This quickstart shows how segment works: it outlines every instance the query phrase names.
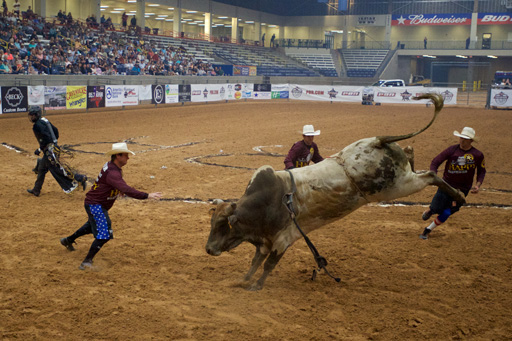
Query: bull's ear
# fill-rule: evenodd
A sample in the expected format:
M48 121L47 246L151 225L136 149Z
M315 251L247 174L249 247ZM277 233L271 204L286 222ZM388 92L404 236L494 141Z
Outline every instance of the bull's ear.
M211 216L215 213L216 209L217 208L213 207L209 209L209 215Z

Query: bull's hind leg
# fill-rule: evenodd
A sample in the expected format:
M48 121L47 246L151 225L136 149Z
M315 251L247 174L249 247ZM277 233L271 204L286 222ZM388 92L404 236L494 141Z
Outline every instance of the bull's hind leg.
M266 279L270 273L275 267L284 254L284 252L280 254L278 254L276 250L275 250L270 253L270 254L264 265L264 271L262 275L258 280L258 281L252 284L252 285L247 289L252 291L261 290Z
M249 281L255 273L260 266L264 260L268 255L268 254L262 254L259 246L256 246L256 251L251 263L251 266L248 272L244 277L244 281Z
M432 185L436 186L456 200L457 202L462 203L466 202L464 194L459 190L454 188L448 184L442 179L433 172L429 171L421 174L417 174L419 178L425 181L428 185Z

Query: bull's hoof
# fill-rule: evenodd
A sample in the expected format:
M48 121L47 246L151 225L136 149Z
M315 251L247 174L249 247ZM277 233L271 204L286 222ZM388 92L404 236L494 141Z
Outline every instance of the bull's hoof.
M257 283L254 283L250 285L246 288L246 290L251 291L258 291L262 289L262 285L261 285L256 282Z

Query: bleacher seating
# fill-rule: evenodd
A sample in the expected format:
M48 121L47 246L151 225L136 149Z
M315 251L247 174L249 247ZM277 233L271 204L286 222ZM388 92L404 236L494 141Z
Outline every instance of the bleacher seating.
M305 64L309 67L314 69L324 76L329 77L338 77L338 75L330 50L322 49L321 50L287 49L286 55L289 56Z
M377 70L387 56L388 50L364 50L366 49L357 50L341 50L341 54L346 66L347 72L347 77L369 77L367 78L375 77Z

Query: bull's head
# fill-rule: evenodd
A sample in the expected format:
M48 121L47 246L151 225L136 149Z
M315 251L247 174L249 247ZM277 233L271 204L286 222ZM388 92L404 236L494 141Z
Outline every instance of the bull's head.
M224 251L228 251L240 244L242 240L238 241L233 238L232 227L229 220L236 208L236 203L223 202L220 198L213 201L217 206L210 209L211 219L211 230L206 246L206 252L211 255L218 256Z

